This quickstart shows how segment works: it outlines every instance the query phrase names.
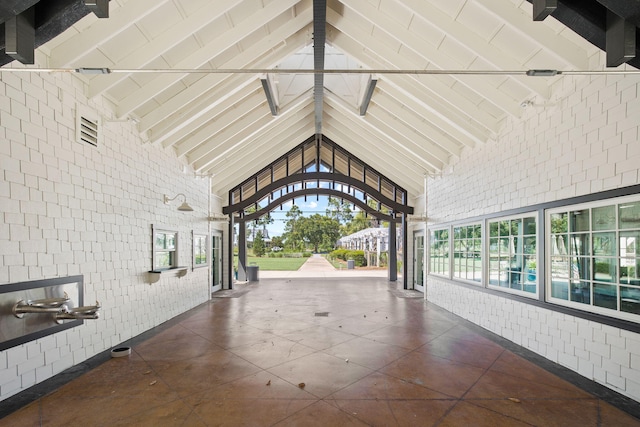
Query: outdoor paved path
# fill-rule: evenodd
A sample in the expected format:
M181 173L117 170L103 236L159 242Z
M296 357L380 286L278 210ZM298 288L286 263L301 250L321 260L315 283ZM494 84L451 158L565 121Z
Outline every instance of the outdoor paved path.
M388 277L387 269L375 270L363 270L357 269L351 270L334 268L326 259L319 254L314 254L296 271L259 271L259 278L305 278L352 277Z
M317 272L332 271L336 270L330 262L324 257L319 254L314 254L308 258L306 262L300 267L298 271L312 271Z

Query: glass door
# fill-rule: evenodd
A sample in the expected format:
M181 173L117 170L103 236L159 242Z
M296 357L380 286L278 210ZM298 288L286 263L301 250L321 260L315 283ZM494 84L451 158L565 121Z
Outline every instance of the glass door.
M425 249L424 244L425 240L423 231L419 231L414 233L414 252L413 250L414 258L413 284L414 289L424 292L424 275L425 271L424 266L424 253Z
M212 292L217 291L222 289L222 258L223 260L222 251L222 236L221 232L213 232L211 240L212 244L211 253L211 261L212 283Z

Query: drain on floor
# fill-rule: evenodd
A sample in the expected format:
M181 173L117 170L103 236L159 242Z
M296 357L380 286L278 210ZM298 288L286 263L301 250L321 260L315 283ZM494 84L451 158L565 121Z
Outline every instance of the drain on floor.
M316 312L315 315L317 317L327 317L329 316L329 312Z

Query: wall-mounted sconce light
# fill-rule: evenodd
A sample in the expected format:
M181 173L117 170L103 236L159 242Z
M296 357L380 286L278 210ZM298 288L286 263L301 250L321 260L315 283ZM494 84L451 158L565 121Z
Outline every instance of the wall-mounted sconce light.
M171 198L169 198L165 193L164 198L164 203L167 204L174 200L180 196L184 197L184 201L178 208L179 211L193 211L193 209L186 201L186 196L182 193L178 193L175 197Z

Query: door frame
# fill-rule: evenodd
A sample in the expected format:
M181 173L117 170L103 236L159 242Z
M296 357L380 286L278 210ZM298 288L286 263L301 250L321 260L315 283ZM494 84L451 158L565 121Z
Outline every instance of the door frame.
M219 230L213 230L211 233L211 248L210 246L211 253L210 257L211 263L210 278L211 276L211 292L215 292L222 289L224 273L223 268L223 233ZM218 255L216 259L215 255L216 250L215 245L216 239L218 242L218 247L217 249ZM218 284L214 283L214 279L216 270L218 278ZM217 265L217 271L216 269L216 263Z
M413 231L413 286L415 290L425 293L426 264L425 263L426 239L426 235L425 230L421 229ZM418 260L417 246L419 238L422 238L422 252ZM417 283L418 271L418 266L422 266L422 279L421 283Z

